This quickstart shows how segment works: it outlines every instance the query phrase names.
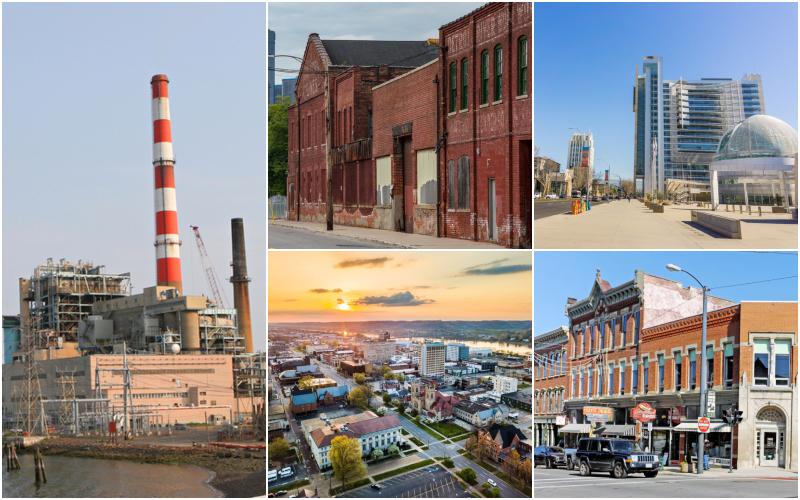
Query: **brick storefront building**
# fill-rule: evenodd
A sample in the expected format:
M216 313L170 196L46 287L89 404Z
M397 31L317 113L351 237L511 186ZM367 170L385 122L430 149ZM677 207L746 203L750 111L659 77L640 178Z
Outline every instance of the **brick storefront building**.
M568 397L567 353L569 339L567 327L560 327L554 330L534 337L534 353L536 360L533 366L534 385L533 400L534 431L533 446L546 445L556 445L559 441L557 415L563 415L564 400Z
M440 28L440 47L439 100L440 134L447 136L442 150L439 174L442 205L443 236L483 241L495 241L507 247L531 247L532 227L532 55L530 51L532 31L532 2L491 3Z
M584 406L610 407L614 410L610 421L592 430L595 435L638 437L656 454L668 453L670 462L675 464L684 459L697 439L700 396L700 349L707 349L708 389L715 391L716 403L707 437L711 443L710 463L727 467L732 458L734 467L783 467L797 471L797 302L746 302L736 305L722 299L709 297L707 343L702 347L702 303L696 304L699 290L681 288L679 284L637 271L635 280L613 288L597 276L590 297L581 301L569 300L567 306L571 334L566 345L566 361L559 364L557 356L551 373L552 356L537 356L534 369L535 386L539 391L559 377L566 377L566 396L560 412L567 417L567 425L559 428L557 441L572 446L589 433L590 425L583 415ZM642 425L631 418L630 410L641 403L647 403L656 410L652 437ZM721 419L723 411L733 405L744 411L744 422L735 428L732 440L730 427ZM680 318L671 317L680 310Z

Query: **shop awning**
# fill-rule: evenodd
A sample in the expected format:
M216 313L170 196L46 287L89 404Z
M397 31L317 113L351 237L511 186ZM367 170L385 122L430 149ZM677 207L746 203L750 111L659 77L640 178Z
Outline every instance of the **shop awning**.
M600 427L594 431L594 434L599 435L607 435L630 436L635 436L635 425L606 425Z
M684 422L671 429L678 431L686 431L699 432L698 426L697 422ZM708 432L725 432L730 433L731 429L729 424L722 422L712 422Z
M590 424L569 424L558 429L558 433L584 433L588 434L590 432L591 426Z

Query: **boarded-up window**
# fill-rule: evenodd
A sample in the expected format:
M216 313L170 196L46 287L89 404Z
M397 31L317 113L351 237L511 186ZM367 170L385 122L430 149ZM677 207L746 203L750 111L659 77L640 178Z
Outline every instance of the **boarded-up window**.
M360 206L370 206L374 205L374 187L373 164L371 160L363 160L359 162L359 200L358 202Z
M390 205L391 203L390 193L391 179L391 157L388 155L376 159L377 196L375 205Z
M453 160L448 160L448 208L455 208L456 203L455 200L456 200L455 196L456 192L455 188L456 184L456 177L455 164Z
M417 191L418 199L417 203L423 205L435 205L437 201L436 184L436 155L433 148L417 151Z
M350 205L356 205L358 201L357 199L358 191L358 177L357 162L349 162L344 164L345 204Z
M332 185L333 195L333 203L339 205L343 204L343 174L344 170L342 165L332 167L333 187Z
M458 159L458 174L457 178L458 190L458 209L469 209L470 205L469 201L470 187L469 156L463 156Z

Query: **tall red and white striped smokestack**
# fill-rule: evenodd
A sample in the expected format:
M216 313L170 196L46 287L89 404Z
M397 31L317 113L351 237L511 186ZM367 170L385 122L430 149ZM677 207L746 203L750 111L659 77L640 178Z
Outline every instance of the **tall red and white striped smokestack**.
M155 182L156 254L157 262L157 286L173 286L182 293L182 284L180 258L180 242L178 228L176 195L174 177L174 158L172 146L168 91L168 78L164 75L156 75L151 78L152 96L153 143L153 159Z

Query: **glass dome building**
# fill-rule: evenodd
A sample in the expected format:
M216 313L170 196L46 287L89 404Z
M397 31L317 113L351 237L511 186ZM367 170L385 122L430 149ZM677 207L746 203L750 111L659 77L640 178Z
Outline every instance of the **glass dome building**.
M798 134L791 126L776 118L764 115L754 115L739 123L725 133L719 143L714 159L710 165L712 194L714 210L720 204L762 205L773 206L778 205L788 207L796 205L795 179L796 163L795 157L798 151Z

